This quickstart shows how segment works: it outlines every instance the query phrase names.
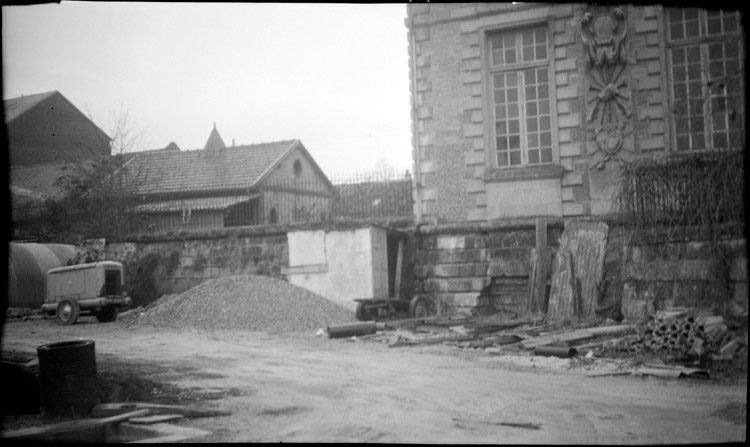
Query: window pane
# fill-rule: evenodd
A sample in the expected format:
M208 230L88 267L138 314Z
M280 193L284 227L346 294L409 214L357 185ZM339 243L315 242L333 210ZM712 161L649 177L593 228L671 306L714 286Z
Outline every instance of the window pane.
M495 102L498 104L504 104L505 102L505 90L495 90L494 94L495 98Z
M534 70L526 70L524 73L524 78L526 85L528 85L536 83L536 71Z
M685 23L685 32L686 36L691 37L696 37L700 35L699 25L699 21L689 21Z
M504 106L497 106L495 109L495 118L498 119L502 119L506 118L506 111Z
M545 149L541 149L541 162L544 163L550 163L553 161L552 156L552 149L550 148L543 148Z
M689 137L686 135L680 135L682 136L677 136L677 150L682 151L686 151L690 149L689 141Z
M676 23L678 24L673 24L669 27L670 31L670 35L671 39L675 40L684 39L685 37L682 23Z
M545 67L541 69L537 70L537 82L541 84L543 83L547 83L548 81L548 71Z
M713 138L713 144L714 148L725 148L728 146L728 142L727 135L724 131L720 133L714 133Z
M527 140L529 149L530 148L534 148L539 147L539 141L538 134L536 133L529 133Z
M536 48L536 59L539 60L546 59L547 57L547 49L546 45L537 45Z
M512 134L516 134L520 132L519 125L519 121L517 120L511 120L509 121L508 122L508 132ZM513 146L512 146L510 147L515 147Z
M540 146L545 147L551 146L551 133L549 132L545 132L540 134Z
M722 29L722 25L721 18L714 18L712 19L708 19L708 33L709 35L713 34L717 34L721 33Z
M705 149L704 133L693 133L692 135L691 133L692 148L700 150L701 149Z
M537 108L537 104L535 101L531 101L526 103L527 112L527 116L536 116L538 113Z
M549 96L549 87L546 85L540 85L538 88L538 98L541 99L547 99Z
M539 162L539 151L537 150L529 150L528 153L528 159L530 164L538 164Z
M496 88L500 88L505 86L505 76L502 74L495 74L493 77L494 87Z
M676 64L683 64L685 61L685 50L681 48L677 48L679 49L673 49L672 51L672 55L673 63Z
M506 152L501 152L503 153L498 153L498 166L508 166L508 153Z
M505 33L503 36L503 47L506 48L514 48L515 46L515 33L513 32L508 32L510 33Z
M724 32L732 32L737 31L738 27L738 17L737 13L725 13L723 25L724 25Z
M723 57L723 45L721 44L711 44L713 45L709 45L709 59L714 59L712 60L724 58Z
M524 47L523 50L523 60L526 61L533 61L534 59L534 47Z
M513 165L520 165L521 163L521 153L518 151L513 151L515 152L510 152L510 164Z
M529 29L522 31L522 44L525 46L530 46L534 44L534 31L530 29Z
M696 8L685 8L684 11L684 16L685 20L697 20L698 18L698 9Z
M543 116L539 118L540 130L550 130L550 117L548 116Z
M743 142L742 138L742 134L739 132L730 132L730 147L733 148L739 148L743 147L744 140Z
M508 116L512 118L514 118L518 117L518 106L515 104L512 104L508 105Z
M515 136L511 136L508 138L509 148L512 149L516 149L520 148L520 136L516 135Z
M509 88L507 91L507 101L510 103L518 102L518 89L516 88Z
M532 86L530 87L527 86L525 89L526 100L532 100L536 99L536 88Z
M506 151L508 148L507 137L498 137L497 139L496 137L497 145L497 149L500 151Z
M543 101L539 102L539 113L542 115L551 113L550 112L550 106L548 101Z
M516 63L516 50L514 49L506 49L505 52L505 63L507 64L511 64Z
M506 81L506 85L509 86L517 86L518 82L518 76L516 72L510 72L512 73L507 73Z
M507 134L507 126L506 122L502 121L498 121L496 124L496 131L498 136Z
M543 27L540 27L535 30L535 36L537 45L538 44L543 43L547 44L547 29Z
M538 123L536 118L530 118L528 119L527 120L527 127L526 131L529 132L536 132L538 129Z

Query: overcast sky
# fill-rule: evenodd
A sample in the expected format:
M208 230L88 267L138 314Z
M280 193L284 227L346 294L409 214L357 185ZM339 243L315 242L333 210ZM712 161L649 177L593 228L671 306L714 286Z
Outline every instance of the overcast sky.
M141 149L159 149L174 141L182 150L202 149L215 123L226 145L250 144L299 138L327 174L367 171L386 165L401 170L411 169L411 147L408 48L405 4L144 3L66 2L59 4L2 7L3 99L57 90L110 134L112 120L127 109L129 130L143 133Z

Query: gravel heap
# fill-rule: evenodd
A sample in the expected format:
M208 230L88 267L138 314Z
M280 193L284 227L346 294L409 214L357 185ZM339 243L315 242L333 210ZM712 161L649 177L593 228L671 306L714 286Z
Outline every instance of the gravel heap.
M337 324L347 323L355 321L354 313L348 309L316 294L282 280L264 276L230 276L205 282L179 295L164 296L158 300L138 318L137 324L157 327L208 330L248 330L273 332L311 330Z

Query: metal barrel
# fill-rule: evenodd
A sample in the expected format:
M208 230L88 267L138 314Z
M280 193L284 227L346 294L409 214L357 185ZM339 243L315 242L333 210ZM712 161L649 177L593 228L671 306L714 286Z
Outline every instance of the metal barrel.
M328 326L327 331L329 338L336 338L356 336L361 336L371 334L377 332L377 327L375 321L370 322L354 323L338 325L339 326Z
M64 416L76 416L90 414L95 403L97 387L97 376L95 354L95 343L90 340L80 340L41 345L37 349L42 402L42 409L45 416L55 417Z

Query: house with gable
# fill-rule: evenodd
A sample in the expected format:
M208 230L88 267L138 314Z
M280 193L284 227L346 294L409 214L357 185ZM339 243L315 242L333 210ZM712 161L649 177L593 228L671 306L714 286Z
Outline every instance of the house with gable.
M169 231L314 221L319 221L329 216L336 190L300 140L292 140L237 146L226 146L215 125L201 150L181 150L173 142L166 149L136 153L125 165L121 173L125 181L135 186L138 202L133 211L139 216L139 228L150 231Z
M8 169L12 208L12 222L39 221L42 205L47 198L59 198L63 192L56 186L56 180L64 174L65 164L73 160L96 159L110 156L111 138L57 90L43 93L28 95L4 100L4 121L8 143L6 156L9 163Z

